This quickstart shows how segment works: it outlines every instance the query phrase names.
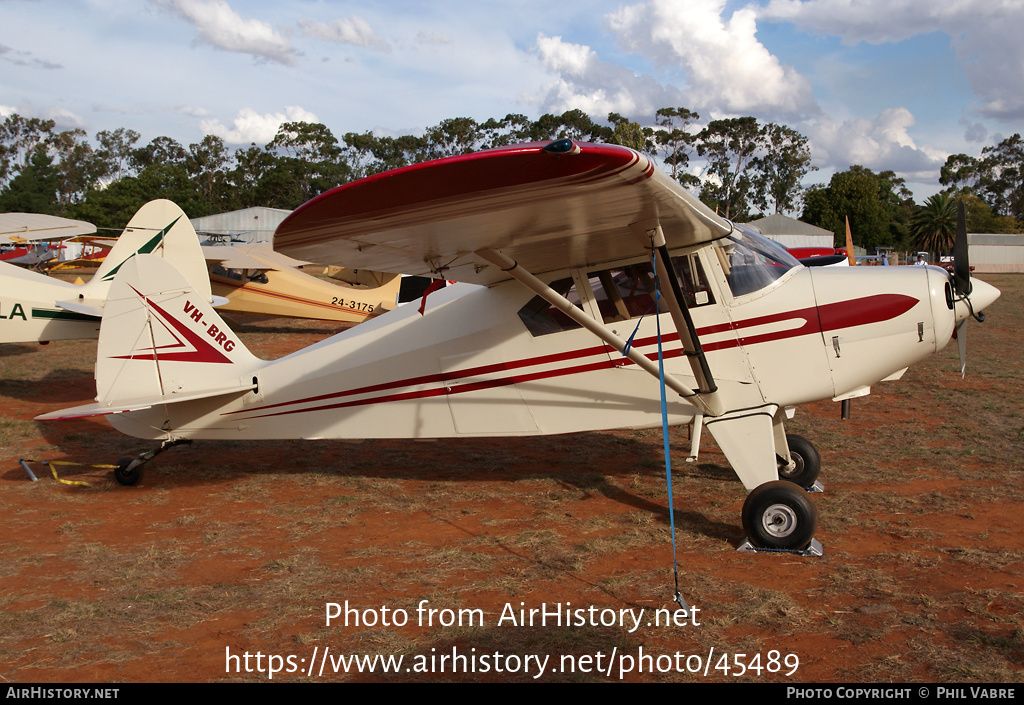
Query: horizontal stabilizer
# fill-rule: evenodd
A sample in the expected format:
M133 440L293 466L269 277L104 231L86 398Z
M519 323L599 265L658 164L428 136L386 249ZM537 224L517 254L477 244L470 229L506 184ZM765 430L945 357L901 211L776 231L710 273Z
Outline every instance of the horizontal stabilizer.
M75 313L101 318L103 314L104 301L91 299L90 300L74 301L57 301L56 305L62 309Z
M108 415L148 409L154 406L249 392L257 388L255 382L223 389L208 390L190 393L163 395L156 395L150 397L112 402L100 402L78 406L41 415L34 418L42 421L75 419Z

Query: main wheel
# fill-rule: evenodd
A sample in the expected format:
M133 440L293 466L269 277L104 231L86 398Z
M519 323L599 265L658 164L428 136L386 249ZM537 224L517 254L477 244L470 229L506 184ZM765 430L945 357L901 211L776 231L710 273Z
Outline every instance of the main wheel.
M780 479L793 483L804 488L811 487L815 482L819 474L821 465L820 456L815 447L807 440L801 436L787 433L786 438L791 458L793 462L793 467L788 467L780 460L778 467Z
M135 457L125 457L119 460L114 471L114 477L119 484L126 486L132 486L138 483L142 476L142 462L138 465L130 470L128 469L130 465L135 459Z
M802 550L810 544L816 527L816 509L808 494L790 482L781 480L762 484L749 493L742 510L742 526L754 547L788 550Z

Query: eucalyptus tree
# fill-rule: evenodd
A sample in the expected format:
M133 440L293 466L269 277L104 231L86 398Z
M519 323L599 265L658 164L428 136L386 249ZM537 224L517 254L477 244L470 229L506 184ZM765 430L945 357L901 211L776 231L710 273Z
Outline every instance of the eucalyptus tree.
M132 152L141 135L136 131L122 127L111 131L104 130L97 133L96 137L99 147L97 151L106 166L104 177L110 181L116 181L132 173Z
M845 233L845 222L848 217L855 243L871 250L878 246L909 247L910 242L908 227L914 203L904 181L891 171L876 172L859 165L854 165L849 170L835 173L828 184L809 188L804 197L804 210L800 219L836 233Z
M158 136L144 146L130 150L129 165L134 172L138 173L151 166L158 165L184 164L187 154L185 148L178 142L172 138L165 136Z
M534 122L531 128L530 137L531 141L552 140L566 138L574 140L592 142L609 142L614 134L613 128L595 123L584 111L575 108L559 115L547 114L543 115Z
M811 155L807 138L798 132L786 126L770 123L763 128L763 153L755 159L754 189L752 201L765 213L770 209L775 213L796 210L803 189L802 180L817 167L811 166Z
M28 162L20 164L16 174L0 190L0 212L21 212L54 215L58 213L55 195L58 187L58 171L54 165L52 159L44 145L36 145L25 158Z
M99 228L121 229L143 204L157 198L166 198L175 202L188 214L205 214L206 206L200 197L199 192L186 167L189 152L178 141L166 136L160 136L141 147L131 149L128 161L131 174L106 184L104 188L94 187L87 192L83 202L75 205L72 211L74 217L91 222Z
M766 144L765 130L754 117L747 117L713 120L698 134L697 151L707 162L705 174L714 178L705 178L702 183L701 198L705 203L716 208L725 218L742 219L748 215L751 203L749 198L755 183L754 167L757 154Z
M203 203L202 212L189 213L193 218L223 211L226 205L228 186L227 172L233 160L222 138L212 135L206 135L201 142L189 145L188 152L185 162L185 169L198 191L199 200Z
M653 156L656 151L656 145L653 128L643 127L637 122L631 121L617 113L613 112L608 114L608 121L612 127L612 134L609 141L614 144L625 146L638 152L648 154Z
M89 144L85 131L81 129L64 130L55 135L50 144L50 151L56 158L57 186L55 194L56 212L62 215L66 213L72 205L82 202L88 191L94 187L106 173L107 168L100 154Z
M516 144L529 141L531 137L532 122L523 114L509 114L500 120L493 118L487 120L479 125L483 149L488 149Z
M437 125L427 129L424 136L426 149L423 160L435 159L478 151L482 142L482 135L479 125L473 118L461 117L443 120Z
M975 233L1019 233L1024 232L1024 223L1010 216L997 214L981 197L973 194L963 194L957 197L964 202L965 206L968 232Z
M427 147L427 143L425 137L414 135L402 135L397 137L385 136L375 138L369 145L374 161L369 169L369 173L377 173L424 161Z
M688 129L700 119L699 114L682 107L675 108L662 108L656 111L655 122L659 129L655 130L653 135L658 153L663 155L662 162L671 168L671 176L685 186L694 187L699 185L699 180L696 176L685 171L696 142L696 134Z
M55 121L36 118L25 118L16 113L6 117L0 125L0 187L4 186L36 158L38 168L37 147L48 148L55 136L53 131L55 126Z
M1013 217L1024 224L1024 141L1019 133L1002 140L999 144L983 148L980 158L975 158L964 154L950 155L940 172L940 183L957 193L973 193L984 199L997 215Z
M23 117L15 114L6 118L0 126L0 193L6 193L5 203L8 210L17 209L62 215L67 213L70 207L82 201L87 193L104 174L105 167L101 158L89 143L85 131L78 128L56 132L54 121Z
M267 146L267 150L280 158L284 167L292 172L296 185L296 194L289 207L293 208L333 187L349 180L350 170L345 161L338 141L327 127L321 123L295 122L285 122L279 128L275 137Z

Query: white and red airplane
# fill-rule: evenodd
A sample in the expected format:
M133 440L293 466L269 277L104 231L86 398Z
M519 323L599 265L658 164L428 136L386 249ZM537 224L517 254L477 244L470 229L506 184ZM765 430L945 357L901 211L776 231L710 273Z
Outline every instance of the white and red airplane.
M614 428L654 428L662 423L659 341L663 350L668 424L694 424L694 455L702 427L709 430L749 493L742 511L743 526L754 546L803 550L812 540L817 515L805 489L818 474L817 452L806 440L785 434L786 412L802 402L858 397L948 344L956 326L997 299L999 291L981 281L952 279L940 268L804 268L778 245L718 217L642 156L624 147L558 141L498 149L405 167L338 187L298 208L277 230L274 248L292 257L380 271L396 271L460 281L429 296L424 316L412 307L402 307L291 355L269 362L254 358L206 302L165 260L136 256L122 268L110 293L98 347L96 403L38 417L50 419L103 415L121 432L171 445L186 439L363 438L437 438L553 434ZM152 452L124 460L115 474L123 484L135 483Z
M210 283L198 238L188 219L177 205L167 200L155 200L144 205L132 218L91 279L83 285L77 285L0 261L0 343L35 342L44 343L55 340L97 338L100 328L100 318L107 295L116 274L127 259L138 253L152 253L172 261L200 293L204 301L211 301Z

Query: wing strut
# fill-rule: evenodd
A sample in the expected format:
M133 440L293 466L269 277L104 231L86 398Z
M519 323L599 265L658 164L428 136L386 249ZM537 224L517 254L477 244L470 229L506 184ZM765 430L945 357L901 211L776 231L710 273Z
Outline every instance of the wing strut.
M663 231L660 225L645 232L650 244L657 252L657 273L660 280L669 283L668 294L665 299L685 352L698 385L697 391L713 411L710 415L717 416L725 411L717 394L717 386L712 375L693 322L683 296L676 273L671 261Z
M475 254L507 273L561 312L597 336L603 341L621 352L627 344L606 326L570 303L562 296L527 271L514 260L493 249L478 250ZM697 406L704 415L715 416L719 413L698 393L688 388L672 376L666 376L665 382L668 387ZM658 365L631 347L625 354L628 359L656 378L660 378Z

